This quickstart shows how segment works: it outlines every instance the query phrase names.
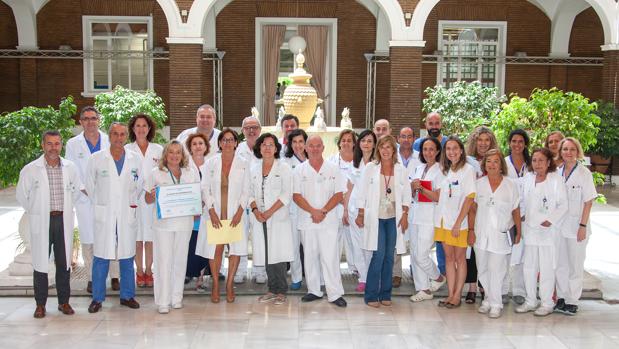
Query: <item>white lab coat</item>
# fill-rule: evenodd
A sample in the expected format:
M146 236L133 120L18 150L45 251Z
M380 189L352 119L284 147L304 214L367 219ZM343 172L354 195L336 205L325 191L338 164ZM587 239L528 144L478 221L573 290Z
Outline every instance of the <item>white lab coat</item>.
M568 213L562 223L561 228L561 235L566 238L576 239L580 223L585 202L596 199L597 195L591 172L583 165L579 163L574 170L565 183L567 193ZM565 177L563 165L557 171L564 179ZM587 237L591 232L591 225L587 223Z
M382 165L372 162L367 164L361 180L358 184L359 190L355 206L358 208L364 208L364 238L362 247L366 250L373 251L377 249L378 240L379 218L379 206L384 188L381 188L380 173ZM410 207L411 195L411 189L406 168L397 162L394 166L394 190L396 219L396 223L400 221L403 213L403 206ZM396 249L398 254L406 253L406 247L404 243L404 238L400 227L398 227L398 232L396 240Z
M239 207L246 209L249 190L249 172L248 163L241 157L235 156L233 160L228 178L228 188L227 215L226 219L231 220ZM221 152L207 161L203 166L201 186L202 190L202 196L205 204L204 209L204 215L208 217L208 212L212 207L220 218L221 216L221 181L222 165ZM196 254L210 259L214 258L214 254L216 246L208 244L207 239L208 232L206 219L201 219L200 226L196 248ZM230 254L243 256L247 254L247 237L244 230L244 235L240 241L230 244ZM241 224L248 224L245 220L246 215L243 215L244 220Z
M476 189L475 185L476 175L474 167L467 163L461 168L455 172L450 169L444 177L442 182L437 185L440 190L440 194L438 204L434 211L434 227L443 227L444 229L451 230L454 223L459 215L465 200L470 194L474 194ZM466 218L461 223L461 230L468 229L468 223Z
M137 196L142 187L141 161L139 155L131 151L125 151L125 158L121 174L118 174L110 149L93 154L88 165L85 186L94 204L95 218L94 256L104 259L125 259L135 256L135 245L137 233L137 206Z
M249 183L249 204L255 201L259 210L263 212L271 207L278 200L282 202L284 206L277 210L267 221L268 264L293 261L293 242L291 221L288 207L292 199L292 172L287 164L282 160L276 159L270 172L265 180L263 191L262 159L251 168ZM258 222L254 214L250 213L251 230L256 232L253 242L253 265L263 266L265 262L265 251L263 223ZM264 197L264 205L262 205L261 197Z
M144 155L135 141L134 143L126 144L124 149L132 151L138 155L141 161L141 172L145 180L150 175L153 168L157 167L162 154L163 148L161 145L150 142ZM139 190L138 199L138 226L137 241L152 241L153 239L152 227L154 218L152 206L147 204L145 201L145 193L143 190Z
M208 159L212 158L214 155L219 153L218 138L221 131L213 127L213 132L209 139L210 149L208 153L204 158ZM191 134L197 133L197 127L193 127L185 130L180 133L175 139L182 144L186 151L189 151L186 147L186 141Z
M411 210L414 218L413 224L418 225L423 225L434 226L434 213L437 203L435 202L418 202L418 194L414 194ZM436 162L426 171L425 175L423 174L428 164L422 164L416 167L410 176L411 182L416 179L432 182L432 191L437 190L439 182L440 184L444 177L438 162Z
M80 192L80 195L75 204L75 210L78 222L78 226L81 244L92 244L94 241L94 208L90 197ZM87 171L86 170L91 154L83 132L67 141L65 155L66 159L71 161L77 166L80 176L81 182L85 184ZM108 149L110 145L108 136L99 130L100 142L100 150L104 150Z
M16 198L23 208L28 219L32 257L33 270L43 273L48 273L49 255L50 191L44 156L42 156L27 165L21 170L19 179L16 189ZM63 211L64 239L67 269L71 267L70 261L72 254L74 221L73 216L74 203L78 199L83 186L79 176L78 170L74 163L61 157L63 193Z

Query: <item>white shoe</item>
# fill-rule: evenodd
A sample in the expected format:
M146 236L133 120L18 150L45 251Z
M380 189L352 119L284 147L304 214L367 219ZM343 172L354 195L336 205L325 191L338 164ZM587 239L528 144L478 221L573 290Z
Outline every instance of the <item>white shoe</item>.
M525 313L529 312L534 311L537 309L537 306L525 303L525 304L522 305L515 308L515 312L518 313Z
M486 302L482 302L481 306L477 309L478 313L485 314L487 314L491 309L490 305Z
M494 319L501 317L502 309L498 307L491 307L489 312L488 313L488 317Z
M536 311L535 309L534 315L537 316L541 317L546 316L554 312L552 307L548 307L540 306Z
M180 309L183 308L183 303L181 302L176 302L178 303L174 303L172 306L172 308L176 309Z
M245 282L245 276L243 274L237 273L234 277L234 283L237 284L241 284Z
M425 300L429 300L433 299L433 294L429 294L423 291L419 291L414 295L410 296L409 300L412 302L420 302Z
M267 279L266 275L257 275L255 279L255 282L258 284L265 284L267 280Z
M444 276L442 276L443 280L441 281L439 281L431 280L430 291L434 292L440 289L446 282L446 277Z
M167 306L159 306L158 308L158 312L161 314L168 314L170 312L170 308Z

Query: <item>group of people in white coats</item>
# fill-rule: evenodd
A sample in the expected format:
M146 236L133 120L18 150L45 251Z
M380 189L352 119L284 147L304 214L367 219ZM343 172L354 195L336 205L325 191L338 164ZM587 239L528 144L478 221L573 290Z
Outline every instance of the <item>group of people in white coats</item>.
M588 222L593 199L597 196L590 171L581 163L583 153L579 141L556 132L549 135L547 147L530 152L527 132L515 129L508 137L509 156L503 158L491 130L481 126L472 133L467 146L456 136L441 136L440 114L430 113L426 121L430 136L414 141L412 128L403 128L396 142L386 120L378 120L375 130L343 131L338 138L338 153L325 159L323 139L298 129L298 119L290 114L283 117L284 138L261 132L260 122L252 116L244 119L242 128L246 141L239 144L239 135L233 129L216 130L214 109L206 104L198 109L195 129L186 130L164 147L151 143L157 129L148 115L136 115L126 124L112 123L108 137L97 129L99 116L95 108L86 107L79 116L85 131L68 142L67 152L75 161L61 158L62 140L57 132L46 132L42 141L44 156L23 168L16 193L28 216L33 237L33 264L35 268L36 317L45 317L49 251L55 254L60 312L74 313L68 302L73 207L77 214L86 265L91 271L93 298L88 310L93 313L102 309L110 264L118 263L119 288L121 305L136 309L135 287L152 285L159 314L183 307L183 290L190 268L200 281L207 269L213 276L211 302L220 302L219 274L227 248L228 273L225 285L226 302L235 302L234 283L245 281L249 243L252 247L254 274L267 280L268 291L257 300L264 303L286 304L287 289L300 289L304 271L307 290L303 303L323 299L323 284L328 301L340 307L346 307L340 269L340 256L344 249L350 270L358 275L357 291L364 292L365 303L371 307L392 306L391 293L402 273L397 259L409 249L416 293L409 298L413 303L433 299L433 293L447 283L448 296L437 304L450 309L459 307L471 260L467 249L472 247L476 272L483 299L478 311L492 318L500 317L509 285L519 313L534 311L539 317L555 312L575 315L581 292L586 244L591 231ZM200 182L203 212L195 217L158 218L155 207L157 187ZM208 244L208 234L215 234L225 224L244 227L240 241L220 245ZM436 244L438 261L431 255ZM538 275L540 306L537 301Z

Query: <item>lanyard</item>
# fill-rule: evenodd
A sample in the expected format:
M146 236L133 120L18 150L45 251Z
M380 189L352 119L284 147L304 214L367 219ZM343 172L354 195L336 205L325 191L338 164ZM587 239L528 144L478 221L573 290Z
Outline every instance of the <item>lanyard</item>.
M515 164L512 158L512 156L510 153L509 157L510 161L516 172L518 177L523 177L524 173L524 169L526 165L524 162L520 170L517 169Z
M429 165L428 167L427 163L422 174L421 179L422 180L424 179L430 167Z
M173 182L173 184L177 184L177 182L173 174L172 175L172 171L166 166L166 169L168 169L169 174Z
M576 169L578 165L578 163L577 161L574 167L573 167L567 177L565 179L566 184L573 173ZM565 170L565 169L567 165L565 164L563 167L562 172L562 176L564 176Z

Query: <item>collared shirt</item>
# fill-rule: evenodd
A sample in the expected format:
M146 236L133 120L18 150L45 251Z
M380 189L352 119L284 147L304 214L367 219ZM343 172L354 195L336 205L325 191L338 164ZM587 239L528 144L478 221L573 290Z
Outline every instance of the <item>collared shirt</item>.
M64 204L63 189L63 183L62 168L61 163L54 167L50 166L45 160L45 166L48 178L50 191L50 211L63 211Z

